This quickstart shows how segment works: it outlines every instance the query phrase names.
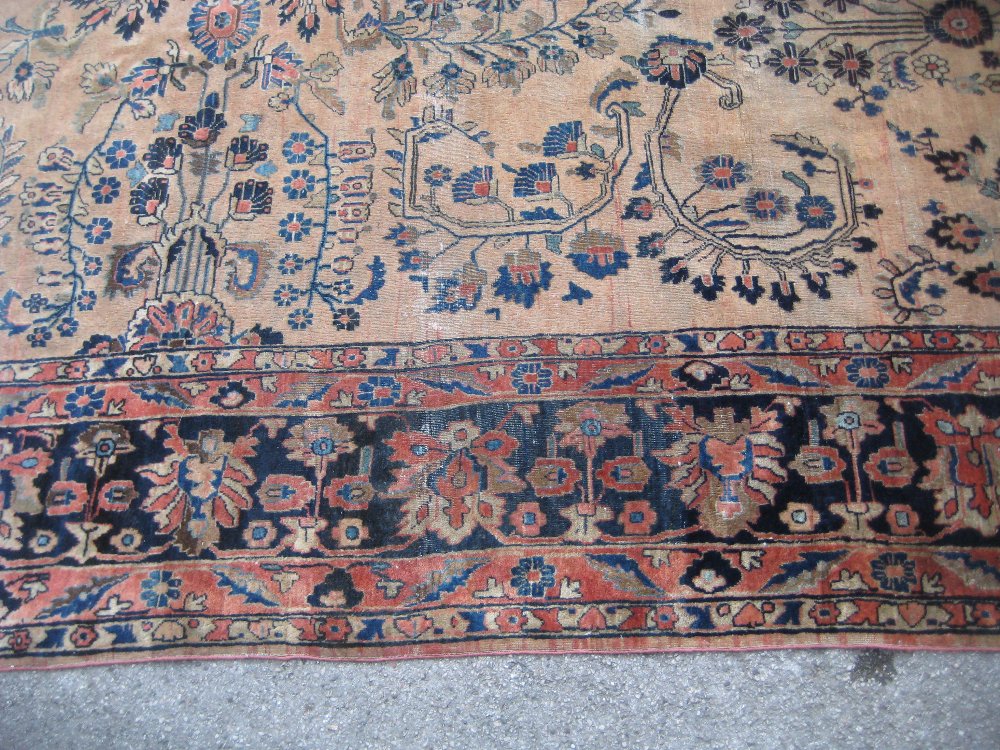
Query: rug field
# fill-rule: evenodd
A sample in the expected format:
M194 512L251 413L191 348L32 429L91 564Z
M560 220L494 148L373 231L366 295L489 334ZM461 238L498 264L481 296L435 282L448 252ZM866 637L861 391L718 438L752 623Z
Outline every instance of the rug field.
M392 658L513 652L643 651L793 647L1000 648L1000 1L994 0L376 0L0 0L0 226L0 670L197 657Z

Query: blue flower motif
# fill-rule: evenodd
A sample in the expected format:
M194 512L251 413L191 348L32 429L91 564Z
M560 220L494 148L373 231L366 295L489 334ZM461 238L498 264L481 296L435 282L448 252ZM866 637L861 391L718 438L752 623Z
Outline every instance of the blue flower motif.
M65 397L65 410L73 418L91 417L97 414L104 406L105 391L92 385L81 385Z
M120 195L121 183L116 177L110 176L99 177L98 183L92 187L92 197L96 204L109 204Z
M102 258L95 256L85 255L83 259L83 271L86 276L95 276L99 274L103 268L103 262Z
M788 212L788 199L775 190L759 190L750 193L744 200L743 208L745 212L758 221L774 221L779 219Z
M293 200L305 198L315 189L316 179L308 170L293 169L290 174L284 178L283 191L288 198Z
M219 9L217 0L201 0L192 9L188 21L188 29L192 42L205 56L212 63L224 63L238 50L247 44L256 35L262 17L258 0L247 0L239 5L238 15Z
M516 388L519 395L537 395L552 387L552 370L537 362L519 363L511 373L511 384Z
M308 132L293 132L285 142L282 151L283 155L289 164L298 164L306 162L313 154L316 148L316 144Z
M836 211L830 200L823 196L813 195L805 195L795 205L798 220L804 223L808 229L829 229L836 218Z
M281 260L278 265L279 271L282 275L290 275L302 270L304 266L304 260L300 255L293 253L287 253Z
M451 181L452 177L452 169L439 164L434 164L424 170L424 174L423 178L424 182L433 187L441 187L446 183Z
M78 329L78 321L73 318L63 318L56 327L61 336L66 337L70 337L74 335Z
M48 299L39 293L33 293L27 298L22 300L22 305L29 313L36 314L42 310L48 303Z
M307 308L301 308L290 313L288 320L289 326L295 330L304 330L312 325L314 317L312 313Z
M127 168L130 164L136 160L136 145L130 140L115 140L104 150L104 157L110 168L115 169L122 169Z
M170 601L180 598L181 579L173 576L168 570L159 570L150 572L147 578L142 581L140 595L149 608L160 608L169 606Z
M401 394L401 384L393 376L373 376L358 385L357 397L363 402L368 406L377 407L391 406L397 402Z
M527 597L544 597L547 589L555 585L555 566L546 563L542 556L523 557L515 568L511 569L511 584L520 596Z
M915 571L915 562L909 559L904 552L888 552L881 555L870 563L872 576L883 589L901 593L909 592L917 582Z
M96 303L96 293L88 290L81 293L78 302L78 308L82 311L87 311L92 310Z
M704 160L698 168L698 173L704 186L714 190L732 190L739 184L749 180L749 173L745 164L738 161L731 155L719 155L714 157Z
M289 307L300 299L301 292L290 284L286 283L280 285L275 291L273 297L275 303L280 307Z
M886 364L879 358L870 356L854 357L848 364L845 369L849 383L861 388L883 388L890 380Z
M866 116L875 117L883 111L882 107L877 105L872 102L868 102L863 105L862 110Z
M279 236L283 238L285 242L295 242L310 234L313 222L311 218L306 218L302 212L292 212L279 222Z
M52 337L51 331L40 327L34 329L27 337L28 340L32 348L44 348Z
M111 231L113 224L111 219L104 217L99 217L92 220L87 226L85 230L85 237L88 242L92 244L98 245L102 244L111 237Z

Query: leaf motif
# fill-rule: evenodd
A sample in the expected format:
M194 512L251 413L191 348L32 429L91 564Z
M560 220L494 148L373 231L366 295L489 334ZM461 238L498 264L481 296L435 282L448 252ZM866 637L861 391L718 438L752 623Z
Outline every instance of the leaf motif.
M621 591L642 596L661 596L665 592L640 570L638 562L624 555L606 554L608 555L587 555L592 567L601 573L602 577Z

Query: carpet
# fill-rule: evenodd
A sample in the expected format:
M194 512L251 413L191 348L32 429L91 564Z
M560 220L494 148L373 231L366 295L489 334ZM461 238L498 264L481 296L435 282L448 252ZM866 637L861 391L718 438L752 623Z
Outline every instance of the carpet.
M376 658L492 653L803 647L1000 648L1000 274L996 238L1000 225L1000 3L990 0L140 0L68 0L30 4L3 1L0 53L0 669L221 656Z

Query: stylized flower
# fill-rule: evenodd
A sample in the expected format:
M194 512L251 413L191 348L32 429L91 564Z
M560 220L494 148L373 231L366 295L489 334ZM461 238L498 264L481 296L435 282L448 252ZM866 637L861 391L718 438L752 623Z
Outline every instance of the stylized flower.
M748 194L744 200L743 205L744 211L754 219L760 221L776 221L783 217L789 210L788 199L777 190L757 190Z
M349 307L341 307L333 311L333 322L336 329L339 330L353 331L360 323L360 314L356 309Z
M960 151L947 151L939 150L931 154L926 154L924 158L929 162L935 165L935 173L942 175L945 182L958 182L970 177L972 170L967 154Z
M707 58L703 53L690 47L690 42L671 36L658 36L655 42L639 59L639 70L645 75L648 81L661 84L674 89L683 89L698 80L707 71Z
M474 90L476 80L475 75L465 70L453 62L448 62L436 73L424 79L423 82L430 95L456 101L459 95L469 94Z
M1000 269L994 261L987 264L965 271L962 276L955 283L959 286L966 288L971 293L988 298L1000 300Z
M219 387L218 392L210 398L210 402L224 409L237 409L242 407L256 399L256 394L249 388L241 382L237 381L230 381Z
M280 307L289 307L300 299L301 291L290 284L285 283L278 286L275 291L273 297L275 303Z
M797 219L811 229L829 229L837 217L835 208L827 197L816 195L804 195L796 204Z
M496 58L483 69L481 77L483 82L489 87L498 86L502 88L511 88L516 92L520 92L521 84L529 78L535 71L535 66L527 61L517 61L504 58Z
M937 246L959 251L970 254L989 244L990 234L985 230L972 218L966 214L960 213L953 215L946 215L933 220L930 229L924 234L928 237L932 238Z
M102 244L111 237L113 224L111 219L104 217L99 217L91 220L85 230L84 235L87 241L92 244L98 245Z
M798 84L802 76L810 77L815 73L815 68L818 64L818 60L809 56L810 50L807 48L800 50L794 43L786 42L781 49L771 48L770 57L765 59L764 63L772 68L776 76L787 76L790 83Z
M721 25L715 29L715 34L723 39L726 46L738 48L745 51L750 51L754 43L765 44L769 41L769 34L775 33L774 27L768 25L766 16L762 15L754 17L742 11L734 16L724 16L721 20Z
M591 229L576 235L570 244L568 256L577 269L597 279L602 279L628 267L629 254L624 250L624 241L622 236L599 230Z
M95 643L99 637L95 628L90 625L78 625L70 632L69 639L74 647L83 649L89 647Z
M222 129L226 127L227 123L223 114L218 110L219 104L218 94L213 93L205 98L205 106L199 109L195 115L186 115L178 130L178 136L183 143L194 148L206 148L215 143Z
M55 65L45 62L31 62L24 60L15 67L13 77L8 83L6 89L8 97L15 102L21 102L31 99L37 87L48 88L51 84L51 80L54 74L59 69Z
M553 386L552 376L553 371L536 362L529 362L516 365L511 373L511 383L520 395L538 395Z
M310 134L305 132L293 132L285 142L282 149L283 155L289 164L298 164L306 162L313 154L316 148L316 144Z
M67 413L74 418L91 417L98 413L104 406L105 390L89 385L78 387L66 396L64 406Z
M914 72L927 79L936 80L942 80L950 71L949 65L947 60L935 54L924 54L914 59L912 65Z
M115 140L104 150L104 158L111 169L121 169L128 168L136 159L136 145L130 140Z
M282 444L288 451L287 457L308 467L318 468L342 455L353 452L357 449L351 429L334 418L316 418L306 420L291 427L290 436Z
M115 177L109 175L104 177L100 177L92 189L92 197L96 204L109 204L119 196L122 183Z
M848 381L860 388L883 388L890 380L886 364L876 357L865 356L853 358L845 367Z
M719 155L705 160L700 164L696 171L698 176L706 187L715 190L732 190L739 184L747 181L751 177L745 164L736 160L732 155Z
M424 170L423 180L427 184L433 187L440 187L452 180L452 170L448 167L438 164L434 164Z
M402 107L409 102L416 90L416 80L413 74L413 64L405 53L392 60L374 74L378 82L375 87L376 101L385 102L387 107L392 102Z
M168 607L170 602L179 598L182 580L173 576L169 570L153 570L142 582L140 595L149 608L159 608Z
M100 95L116 87L118 82L118 71L116 65L106 62L84 63L80 81L81 88L89 95L95 96Z
M278 235L286 242L294 242L299 241L304 237L309 235L312 229L313 222L311 218L306 218L302 212L290 212L279 223L279 228Z
M539 48L537 58L538 69L543 72L551 72L560 75L571 73L575 65L579 60L578 54L571 50L567 50L557 45L548 44Z
M874 63L869 57L867 51L863 50L856 51L851 43L845 43L841 51L831 50L829 59L824 62L824 67L832 72L835 79L846 77L851 86L857 86L860 79L869 79Z
M97 468L99 473L103 473L104 469L115 462L118 457L133 452L136 447L130 442L128 433L122 426L115 424L99 424L90 425L78 438L74 448L76 455L84 460L87 465Z
M289 314L288 321L289 326L294 330L303 330L312 325L314 317L312 313L307 308L300 308Z
M518 565L511 569L511 585L516 591L518 596L538 598L545 596L547 590L555 585L555 566L546 563L542 556L524 557L519 561Z
M884 590L907 594L917 582L915 571L915 562L909 559L904 552L887 552L882 554L870 563L872 576Z
M924 17L924 28L939 41L967 48L975 47L993 38L994 32L992 19L988 10L977 2L970 0L947 0L933 6Z
M779 515L780 520L794 533L811 533L816 529L821 520L821 516L814 506L808 503L798 502L789 502L786 508Z
M38 327L32 330L27 336L27 338L32 348L42 348L46 347L48 341L51 340L52 336L51 332L47 329Z
M591 27L579 32L573 40L574 44L590 57L597 59L602 59L614 53L618 43L614 36L606 32L605 27Z
M714 550L705 553L700 557L691 563L680 578L680 583L703 593L712 594L730 588L741 580L742 574L719 552Z
M400 399L402 385L393 376L372 376L357 386L357 398L369 407L379 407L392 406Z
M247 44L257 32L261 16L259 3L255 0L199 0L192 9L188 21L188 29L192 42L205 56L211 63L224 63L238 50Z
M306 198L315 190L316 178L308 170L302 169L292 169L290 175L284 177L284 184L282 190L288 198L293 200Z

